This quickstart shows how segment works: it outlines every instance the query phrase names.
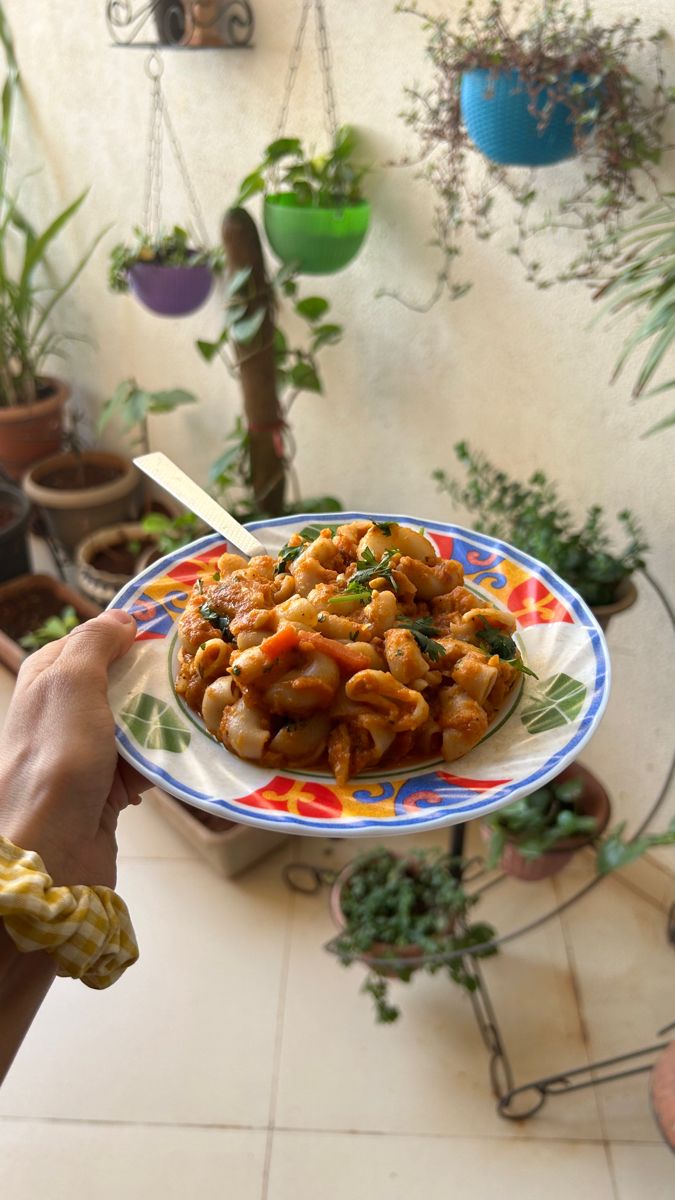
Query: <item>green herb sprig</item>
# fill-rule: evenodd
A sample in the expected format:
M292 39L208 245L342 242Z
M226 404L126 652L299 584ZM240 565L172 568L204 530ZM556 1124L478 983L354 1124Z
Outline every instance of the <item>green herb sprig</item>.
M433 639L442 632L436 627L430 617L423 617L418 619L400 618L397 622L397 627L410 631L420 649L432 662L436 662L445 655L446 651L443 645Z
M222 635L224 640L228 642L234 642L235 639L230 630L230 618L223 614L219 614L207 599L201 606L199 610L201 615L215 627Z
M366 547L363 553L363 557L357 561L357 570L351 578L345 590L341 594L330 599L328 604L335 604L352 602L357 600L366 604L373 596L368 584L376 578L385 578L394 592L398 592L398 586L394 578L391 563L393 559L399 552L398 550L388 550L384 552L382 559L378 561L370 548Z
M489 624L485 618L481 618L484 629L476 633L476 638L490 654L495 654L502 660L506 662L521 673L538 679L536 673L526 666L523 662L515 642L510 636L499 631Z

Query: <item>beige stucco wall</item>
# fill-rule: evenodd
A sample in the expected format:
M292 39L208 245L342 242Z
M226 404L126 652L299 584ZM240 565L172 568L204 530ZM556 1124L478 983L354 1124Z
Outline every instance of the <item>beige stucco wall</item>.
M346 330L343 344L324 353L325 397L301 396L292 415L304 493L333 490L348 506L408 512L423 518L451 516L451 507L429 478L434 467L453 465L452 444L462 436L518 475L540 466L560 481L575 509L599 501L612 514L627 504L641 516L651 538L653 568L664 580L674 578L670 538L675 430L641 441L640 432L673 406L673 394L634 405L629 401L631 371L614 387L608 381L622 338L621 329L588 328L595 311L582 285L567 285L542 294L523 281L518 264L505 252L509 236L468 246L465 266L475 285L470 295L454 305L445 300L424 316L375 295L379 288L393 288L421 300L433 284L434 255L427 247L432 200L425 185L404 169L376 173L370 185L375 220L363 253L345 273L316 282ZM195 338L213 335L219 326L218 298L187 321L163 321L143 311L131 298L112 296L106 288L107 252L142 216L149 89L142 50L112 49L104 18L104 0L59 5L41 0L5 0L23 72L26 106L17 123L14 160L20 170L43 169L25 184L25 206L38 225L85 186L91 194L54 260L66 264L105 224L113 225L61 315L66 326L95 344L74 343L61 373L69 376L92 414L121 378L132 374L149 387L185 386L199 393L200 407L153 421L152 440L202 480L240 406L237 386L220 365L205 366L193 348ZM288 0L254 0L257 23L254 49L240 52L166 53L164 83L171 110L213 238L236 186L274 131L299 4ZM415 142L399 118L404 83L424 78L423 36L416 20L393 12L393 0L335 0L327 5L333 43L339 117L363 128L372 158L383 161L414 149ZM310 34L291 114L290 131L321 142L320 83ZM187 218L184 196L171 163L167 162L164 213L167 222ZM642 10L646 28L675 24L669 0L646 0ZM618 0L598 0L597 13L631 14L635 6ZM568 165L550 172L551 188L558 173L578 169ZM675 153L667 176L675 189ZM673 69L675 49L670 43L666 58ZM432 11L452 7L430 0Z

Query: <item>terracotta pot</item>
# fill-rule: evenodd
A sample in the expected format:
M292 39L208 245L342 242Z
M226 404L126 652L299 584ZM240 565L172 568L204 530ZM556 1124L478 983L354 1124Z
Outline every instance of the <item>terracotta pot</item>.
M35 404L0 408L0 465L12 478L19 480L27 468L35 462L58 451L61 445L63 436L63 412L65 404L70 395L70 389L63 383L51 377L42 377L38 388L42 396Z
M597 824L595 833L587 835L583 834L561 840L554 849L546 851L536 858L527 858L520 853L515 842L507 841L499 865L505 873L525 881L535 881L552 876L564 868L578 850L591 843L607 826L610 815L610 803L608 795L600 781L586 768L579 763L573 763L556 776L556 781L562 782L574 778L581 778L584 790L577 806L581 815L595 817ZM486 842L490 838L490 827L485 823L481 827L481 834Z
M667 1144L671 1149L675 1150L675 1042L671 1042L661 1053L651 1073L650 1080L650 1096L653 1112L660 1130Z
M19 489L0 483L0 582L31 571L27 543L27 528L30 515L30 506L26 498Z
M83 621L95 616L100 612L100 608L83 597L76 591L60 580L46 575L26 574L0 586L0 662L16 673L27 654L11 631L20 628L28 610L32 607L43 611L33 628L37 628L48 616L60 614L64 607L71 605ZM5 620L3 613L11 614L12 626ZM22 633L32 632L24 625Z
M51 533L68 554L73 554L79 542L96 529L139 517L142 505L142 485L139 473L130 461L117 455L100 451L85 451L79 456L73 453L58 455L43 460L31 468L23 480L24 491L30 500L44 512ZM93 476L92 483L78 486L76 478L72 478L81 464ZM102 479L99 483L96 478L97 473Z
M611 617L625 611L636 602L638 595L637 587L631 578L625 578L617 590L617 599L611 604L594 607L590 609L604 632L608 627Z
M402 978L402 973L419 969L424 952L417 944L395 946L382 942L373 942L371 950L358 956L358 960L379 976L386 978ZM330 911L339 932L347 928L341 905L341 892L355 868L353 863L349 863L341 871L332 886L329 899ZM403 959L411 964L405 968L375 964L373 960L389 955L394 956L398 959ZM454 926L454 917L450 917L446 932L450 934Z
M142 553L135 559L132 570L127 572L102 569L93 565L97 556L103 551L117 547L121 548L129 541L146 542L150 537L141 524L123 524L100 529L83 540L77 548L76 557L78 585L86 596L103 606L107 606L117 594L141 569L139 564Z
M221 5L219 0L193 0L191 12L192 16L192 25L186 44L195 47L223 47L225 43L218 27Z

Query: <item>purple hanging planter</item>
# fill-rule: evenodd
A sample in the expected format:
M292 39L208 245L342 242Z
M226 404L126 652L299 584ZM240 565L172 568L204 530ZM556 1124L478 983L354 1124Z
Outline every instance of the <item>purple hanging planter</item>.
M137 262L129 269L128 276L132 292L145 307L158 315L176 317L189 315L201 307L210 295L213 285L213 272L207 264L198 264L194 266L165 266L150 262Z

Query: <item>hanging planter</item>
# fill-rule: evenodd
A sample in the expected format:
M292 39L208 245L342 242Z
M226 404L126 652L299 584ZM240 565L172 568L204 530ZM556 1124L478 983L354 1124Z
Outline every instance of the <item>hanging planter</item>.
M440 258L429 306L446 291L453 300L466 294L472 283L459 275L460 257L469 237L485 241L502 228L507 234L505 243L524 269L526 279L543 289L575 278L594 285L616 253L616 235L626 224L632 209L651 193L660 194L657 168L669 147L668 122L675 100L662 60L663 31L643 35L639 18L594 15L591 1L575 7L566 0L524 0L515 6L504 0L461 0L451 15L428 16L408 2L397 7L423 21L431 73L426 87L407 87L408 105L402 117L418 138L420 152L407 161L424 163L422 173L437 195L432 227ZM570 164L557 172L523 171L566 161Z
M211 250L206 245L207 237L195 190L187 173L184 157L168 112L161 84L163 65L159 55L151 53L144 67L152 85L152 115L150 124L145 189L145 207L143 227L135 226L133 243L116 245L111 252L109 282L110 289L121 294L131 291L146 308L160 316L175 317L186 316L198 310L210 296L216 273L222 269L224 258L222 248ZM174 158L193 212L195 226L200 232L201 246L192 244L185 229L175 224L169 233L161 233L163 139L166 130Z
M280 193L264 197L264 227L269 243L277 257L285 264L294 265L301 274L330 274L342 270L356 257L364 241L370 222L370 205L365 200L349 205L315 208L301 204L294 193Z
M573 91L568 102L563 99L553 99L549 88L541 88L534 96L518 69L496 73L484 68L478 68L462 74L460 93L461 114L469 137L477 149L492 162L502 165L535 167L551 165L577 155L578 126L573 116L578 104ZM588 94L587 110L597 99L594 93L588 93L589 82L587 74L575 72L568 77L571 88L583 88ZM559 93L562 85L559 80L556 86Z
M239 207L257 193L264 193L264 226L271 248L284 265L298 272L315 275L336 273L347 266L360 251L370 223L370 205L362 194L361 183L368 169L354 161L357 134L348 126L338 127L330 61L330 48L323 0L303 0L299 25L293 47L275 140L267 147L261 164L242 181L236 203ZM309 10L314 3L319 62L323 77L324 123L331 136L331 149L323 155L306 154L300 138L283 136L293 86L297 77Z
M132 246L121 244L116 246L111 253L109 283L112 290L119 293L132 292L146 308L158 315L174 317L188 315L198 310L208 298L213 287L215 273L222 268L222 253L218 250L214 251L189 247L187 232L176 225L171 233L154 239L139 228L135 229L136 241Z
M371 209L359 186L367 168L357 165L352 159L356 146L356 133L348 127L336 129L330 154L311 157L306 154L299 138L281 137L267 147L262 163L242 182L237 202L240 206L257 193L264 192L264 227L271 247L281 262L303 274L332 274L345 268L359 253L369 227Z

